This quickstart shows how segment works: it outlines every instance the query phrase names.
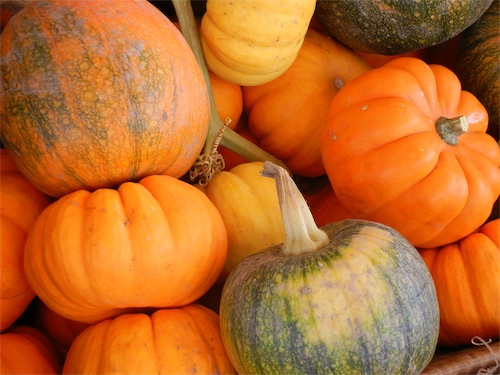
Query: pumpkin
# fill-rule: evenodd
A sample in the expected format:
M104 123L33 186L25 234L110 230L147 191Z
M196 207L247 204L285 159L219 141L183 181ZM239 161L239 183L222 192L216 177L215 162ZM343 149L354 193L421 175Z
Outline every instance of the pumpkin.
M421 257L414 247L396 231L382 224L360 220L343 220L318 229L303 198L287 172L266 161L262 174L275 177L285 228L285 242L247 257L230 274L222 290L220 309L221 335L227 352L238 373L281 374L407 374L416 374L423 370L434 354L439 330L439 313L436 293L432 279Z
M440 65L429 65L417 58L405 57L396 59L379 68L374 69L348 82L332 100L321 141L321 151L329 180L341 204L356 218L380 222L396 229L416 247L436 247L458 240L473 232L486 221L500 192L500 147L492 137L485 133L488 123L488 115L483 105L470 93L462 90L458 79L452 71Z
M26 325L13 326L8 330L0 334L0 374L17 374L21 375L30 374L60 374L63 363L63 359L55 348L51 340L44 334L36 328Z
M392 55L409 52L439 44L455 36L475 22L486 10L493 0L485 0L478 2L474 0L456 0L451 2L447 0L407 1L396 2L391 0L342 0L336 1L318 0L316 5L315 16L327 32L342 43L351 48L362 52Z
M141 313L122 315L113 319L103 321L84 330L73 342L66 358L62 373L67 374L85 373L90 374L195 374L232 374L234 370L225 352L220 335L218 314L203 306L194 304L183 307L170 309L159 309L149 316Z
M227 253L227 235L221 216L215 207L203 193L190 184L166 175L151 175L137 182L126 182L117 189L99 189L93 192L81 190L66 195L47 207L36 220L28 235L25 248L25 273L32 288L40 298L51 310L68 319L90 324L128 312L163 307L177 307L193 302L209 289L221 272Z
M244 86L248 86L262 84L270 81L284 73L294 61L302 44L316 5L316 0L242 0L237 2L226 0L206 0L206 11L202 18L200 32L201 43L208 68L223 79Z
M23 263L25 242L31 226L40 213L51 203L51 199L38 190L21 175L15 166L12 159L5 149L0 149L0 266L0 331L3 331L11 326L24 312L35 296L34 292L30 286L24 272Z
M472 339L476 336L494 341L500 338L500 262L500 219L496 219L485 224L477 231L459 241L436 248L422 249L420 252L434 280L437 292L441 316L439 338L438 343L443 346L455 346L470 345Z
M458 51L454 70L461 81L464 89L475 95L485 106L489 113L490 121L488 132L491 135L498 141L500 137L500 81L498 78L500 75L500 31L499 27L500 7L500 2L495 0L484 14L470 27L463 32L461 40L458 46Z
M32 184L47 194L57 198L79 189L93 190L104 187L115 187L126 181L137 180L151 174L166 174L178 178L187 172L200 153L208 131L210 106L205 81L192 51L180 32L163 14L146 0L124 2L117 0L81 1L64 0L31 2L9 22L1 36L0 51L2 76L0 97L1 139L20 170Z
M319 31L309 29L297 57L289 69L279 77L266 84L242 88L244 109L248 116L248 125L251 132L257 140L260 147L283 161L293 174L302 176L315 177L326 174L320 154L320 139L328 109L332 99L346 82L370 69L370 65L361 57Z
M217 112L222 122L225 123L229 119L228 127L234 130L237 126L243 111L243 97L241 86L223 79L216 75L215 73L208 71L215 104Z
M234 267L249 255L268 247L283 242L284 238L284 231L276 189L274 182L270 179L259 175L263 167L263 162L247 162L238 165L228 171L222 171L213 176L206 186L200 187L220 213L225 225L228 235L228 243L227 258L218 282L223 282Z
M89 326L88 324L67 319L56 313L47 307L48 306L38 299L35 302L33 316L33 325L48 337L53 343L59 352L64 356L66 356L68 350L74 340L83 330Z

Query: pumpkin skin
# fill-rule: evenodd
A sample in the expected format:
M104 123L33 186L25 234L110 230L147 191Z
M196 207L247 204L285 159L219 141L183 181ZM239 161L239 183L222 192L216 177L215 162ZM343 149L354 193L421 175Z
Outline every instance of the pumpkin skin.
M228 248L226 261L218 281L223 282L234 267L248 256L263 249L284 242L284 231L276 189L274 181L260 175L263 167L263 162L247 162L238 165L228 171L222 171L214 176L206 186L199 188L204 192L220 213L225 225L228 235Z
M39 330L33 327L25 325L12 327L8 330L0 334L0 369L0 374L18 374L22 375L29 374L60 374L62 369L63 359L57 351L49 338Z
M340 0L336 1L318 0L316 5L315 16L326 31L346 46L362 52L392 55L413 51L441 43L460 33L476 21L486 10L493 0L476 1L472 0L456 0L451 2L447 0L414 1L370 0Z
M438 344L444 346L454 346L469 345L474 335L486 339L497 340L500 336L500 301L498 297L500 293L500 219L496 219L483 225L480 230L459 241L438 248L422 249L420 252L434 280L440 308L441 316L439 339Z
M439 65L428 65L420 59L406 57L393 60L382 67L370 71L348 82L332 101L321 143L321 150L328 177L339 202L356 218L377 221L393 227L417 247L438 247L469 235L486 221L500 192L500 147L492 137L485 133L489 118L483 105L471 94L462 90L458 78L448 69ZM469 129L459 136L457 145L443 139L436 124L440 118L455 118L464 115Z
M490 122L488 132L491 135L498 141L500 137L500 81L498 78L500 74L500 30L498 26L500 17L500 2L495 0L484 14L470 27L463 32L459 46L454 70L461 81L463 88L476 96L485 106L489 113Z
M243 96L241 86L225 80L217 76L214 72L208 71L208 72L217 112L223 124L227 119L231 119L228 125L232 130L236 128L242 114L243 108Z
M93 374L197 374L233 374L234 370L225 352L220 336L218 315L206 307L194 304L178 308L157 310L149 316L145 314L124 314L112 320L106 320L84 330L74 341L67 355L62 374L84 373Z
M206 5L206 11L201 20L200 37L203 52L208 68L220 77L231 82L244 86L249 86L261 84L271 81L285 72L294 61L302 44L314 11L316 0L241 0L237 2L225 0L207 0Z
M318 250L295 256L283 254L279 245L248 257L237 266L227 279L222 292L220 310L221 333L228 354L238 373L275 374L279 373L398 374L416 374L423 370L432 357L437 340L439 325L438 303L432 279L418 252L397 232L381 224L356 220L345 220L321 227L329 235L330 244Z
M15 166L12 159L5 149L0 149L0 276L1 283L0 292L0 331L7 329L21 316L33 299L35 295L25 276L23 264L25 242L31 226L38 216L53 200L38 190L21 175Z
M146 0L125 2L114 0L82 1L49 1L31 2L9 22L1 36L0 51L2 76L0 101L1 137L19 169L33 185L55 198L79 189L93 190L104 187L115 187L126 181L134 181L151 174L166 174L178 178L187 172L201 151L208 131L210 106L205 81L192 51L180 32L163 14Z
M221 216L215 207L205 195L192 185L169 176L152 175L143 179L138 183L126 182L117 189L99 189L93 192L81 190L64 196L45 209L33 224L26 242L24 267L27 278L34 291L51 310L68 319L91 324L127 312L162 307L173 307L185 305L196 300L215 282L225 262L227 253L227 234Z
M288 70L279 77L266 84L242 88L244 110L247 114L249 129L257 140L260 147L284 162L292 173L300 176L315 177L325 174L320 149L320 139L329 106L333 98L345 83L367 71L371 68L369 64L355 53L329 37L325 34L309 28L297 57Z

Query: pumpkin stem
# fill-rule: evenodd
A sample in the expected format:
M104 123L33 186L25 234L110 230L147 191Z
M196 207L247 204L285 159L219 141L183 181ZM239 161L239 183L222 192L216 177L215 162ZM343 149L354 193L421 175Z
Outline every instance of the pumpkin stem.
M440 117L437 121L435 127L437 132L444 142L455 147L458 143L458 137L468 131L468 122L466 117L464 115L449 119L444 117Z
M263 167L262 176L275 178L278 196L285 233L285 241L282 246L282 251L288 255L297 255L317 250L325 246L330 242L327 234L316 225L312 214L303 196L287 170L269 161L265 161Z
M210 158L202 155L212 155L214 142L224 126L218 115L213 94L208 70L205 61L197 26L191 4L190 0L172 0L173 5L184 37L190 46L197 60L204 77L208 91L210 103L210 126L202 153L199 158L201 163L206 163ZM264 161L269 160L285 168L285 164L227 126L221 135L220 144L235 152L250 161ZM205 181L207 184L212 175L206 175Z

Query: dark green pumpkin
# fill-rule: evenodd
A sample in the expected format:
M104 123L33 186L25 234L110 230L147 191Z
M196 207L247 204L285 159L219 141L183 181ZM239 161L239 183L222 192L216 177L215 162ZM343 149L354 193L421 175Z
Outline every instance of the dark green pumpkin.
M480 19L462 33L458 50L456 61L455 71L461 82L463 89L469 91L474 94L487 109L489 116L489 120L488 133L498 141L500 138L500 0L495 0L492 4Z
M422 371L432 358L436 346L439 329L439 312L435 288L431 277L421 257L413 246L396 231L382 224L359 220L346 220L329 224L321 229L328 235L327 243L312 251L302 248L298 254L289 254L285 244L270 248L246 258L235 268L226 281L221 296L220 315L223 343L238 373L271 374L416 374ZM287 237L298 235L287 231ZM306 218L302 227L310 225Z
M315 16L327 32L347 46L362 52L393 55L417 50L444 42L461 32L477 20L486 10L493 0L395 0L317 0Z

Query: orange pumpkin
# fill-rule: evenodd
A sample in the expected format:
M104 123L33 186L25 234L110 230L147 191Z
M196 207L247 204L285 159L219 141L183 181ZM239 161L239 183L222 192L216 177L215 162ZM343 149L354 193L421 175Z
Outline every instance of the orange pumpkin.
M22 375L29 374L60 374L63 363L63 359L57 351L50 339L37 329L26 325L15 326L0 334L0 374L18 374Z
M45 209L32 226L25 246L25 273L34 291L51 310L68 319L91 324L127 312L150 308L182 306L194 301L206 292L219 276L227 256L227 235L221 216L215 207L204 194L192 185L169 176L152 175L143 179L138 183L126 182L117 189L99 189L93 192L81 190L65 195Z
M325 34L313 29L309 29L297 57L289 69L279 77L263 85L242 87L244 111L248 114L248 125L251 132L257 140L258 146L283 161L293 173L301 176L314 177L325 174L320 152L320 137L323 129L327 111L333 97L346 82L370 69L368 63L357 54L336 42Z
M74 341L64 363L63 374L154 374L227 374L236 373L225 351L220 334L218 314L203 306L192 304L181 308L157 310L149 316L145 314L124 314L112 320L105 320L84 330Z
M34 326L51 339L58 351L64 356L66 355L73 341L83 330L89 326L88 324L67 319L56 313L47 307L42 301L38 299L34 309Z
M126 181L137 180L150 174L164 174L179 177L186 173L199 155L208 132L210 107L207 88L202 73L191 49L177 28L147 0L98 0L92 1L49 0L32 2L10 20L0 38L1 77L0 114L2 119L1 134L3 144L10 152L20 170L32 184L49 195L57 197L79 189L93 190L103 187L115 187Z
M500 147L490 135L486 134L488 115L483 105L470 93L462 90L459 80L453 72L440 65L429 65L417 58L403 57L394 60L379 68L373 69L347 83L332 101L321 143L322 156L330 182L341 204L355 217L383 223L397 230L416 247L438 247L469 235L486 221L500 192Z
M434 280L440 308L440 323L439 344L445 346L454 346L469 345L473 336L478 336L486 340L497 340L500 335L500 218L487 223L478 231L457 242L452 243L439 248L422 249L420 252Z
M45 207L51 203L51 199L38 190L25 179L16 168L10 156L5 149L0 149L0 276L0 331L3 331L11 326L23 313L35 296L34 292L26 279L23 266L24 250L25 241L32 224Z
M285 236L275 181L259 174L263 168L263 162L247 162L238 165L228 171L222 171L215 175L206 186L200 188L217 208L225 224L228 235L228 248L226 261L218 281L223 282L235 266L245 258L254 253L284 241Z
M240 119L243 109L243 105L242 90L240 85L228 81L221 78L211 71L208 71L216 108L222 123L226 123L227 118L231 120L228 126L232 129L236 128Z

